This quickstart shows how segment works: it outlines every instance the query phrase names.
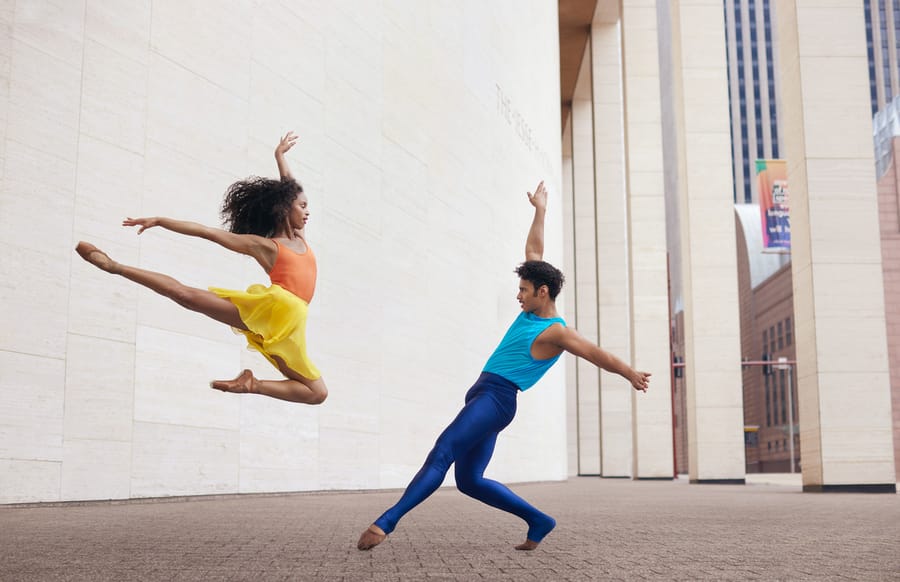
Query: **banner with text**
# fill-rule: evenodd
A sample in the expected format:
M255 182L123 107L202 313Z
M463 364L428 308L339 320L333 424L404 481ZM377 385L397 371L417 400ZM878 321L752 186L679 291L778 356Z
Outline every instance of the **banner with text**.
M790 235L789 203L789 194L787 182L787 169L785 160L756 160L757 181L759 189L759 203L761 214L764 250L790 250L791 246Z

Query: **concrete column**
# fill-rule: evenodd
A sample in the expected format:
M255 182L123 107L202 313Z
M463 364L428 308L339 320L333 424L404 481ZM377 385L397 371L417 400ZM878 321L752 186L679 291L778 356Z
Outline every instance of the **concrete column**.
M731 146L723 8L720 0L673 0L671 5L672 27L673 90L677 131L679 187L679 206L685 324L685 369L689 451L689 476L692 482L743 483L745 474L739 320L731 161Z
M564 317L569 322L577 322L575 286L576 277L575 264L573 168L572 135L572 114L564 122L562 141L562 196L564 247L564 258L563 271L567 278L567 282L563 292L569 294ZM566 366L567 453L567 475L572 476L577 475L579 470L579 460L578 456L579 444L577 358L566 351L563 356Z
M630 320L632 365L652 373L651 388L646 394L637 394L627 382L620 383L633 404L634 474L637 478L672 478L674 474L670 365L666 225L657 21L655 0L624 0L622 4L622 51L624 62L624 79L627 204L630 262Z
M599 345L628 362L631 358L630 325L629 317L628 240L627 236L622 69L618 2L598 2L592 25L591 38L596 209L596 251L599 322ZM632 408L630 384L618 375L600 373L600 416L601 474L606 477L632 476Z
M575 325L579 332L592 342L598 342L598 330L595 198L594 189L594 157L590 42L581 65L572 104L573 220L575 267L569 286L570 293L574 290L574 301L576 314ZM576 365L577 383L578 456L578 475L599 475L601 471L600 430L599 371L594 365L579 358Z
M792 263L798 368L799 416L804 491L896 491L891 431L891 406L877 200L868 88L866 44L863 5L855 0L833 0L825 6L814 0L780 0L777 5L784 140L791 197Z

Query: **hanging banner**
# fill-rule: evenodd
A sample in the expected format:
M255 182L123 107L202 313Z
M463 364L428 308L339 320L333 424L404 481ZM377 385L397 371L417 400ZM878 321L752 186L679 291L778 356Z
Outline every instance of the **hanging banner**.
M789 192L787 182L787 169L785 160L756 160L757 181L759 190L759 203L761 215L764 250L790 250Z

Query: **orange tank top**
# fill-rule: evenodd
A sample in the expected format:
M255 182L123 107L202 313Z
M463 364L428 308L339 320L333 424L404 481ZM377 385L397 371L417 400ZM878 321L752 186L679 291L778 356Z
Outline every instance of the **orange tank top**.
M277 254L275 262L269 273L271 282L278 285L309 303L311 302L315 288L317 273L315 256L307 243L307 252L302 254L298 253L274 240L277 247Z

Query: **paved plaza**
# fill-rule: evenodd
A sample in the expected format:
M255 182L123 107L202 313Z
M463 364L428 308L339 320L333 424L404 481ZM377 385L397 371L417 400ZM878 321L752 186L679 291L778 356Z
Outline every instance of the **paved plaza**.
M803 494L796 485L689 485L680 480L641 482L581 477L562 482L516 485L513 489L558 519L558 525L535 552L517 552L512 547L524 539L525 525L516 518L487 507L445 487L408 515L386 542L367 553L355 548L359 533L398 497L399 491L236 496L137 502L70 504L0 507L0 581L98 580L325 580L524 580L900 580L900 496L889 494Z

